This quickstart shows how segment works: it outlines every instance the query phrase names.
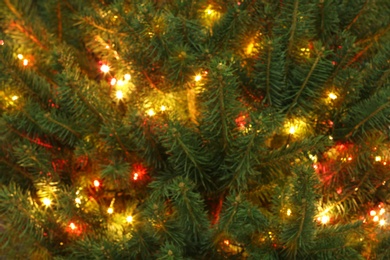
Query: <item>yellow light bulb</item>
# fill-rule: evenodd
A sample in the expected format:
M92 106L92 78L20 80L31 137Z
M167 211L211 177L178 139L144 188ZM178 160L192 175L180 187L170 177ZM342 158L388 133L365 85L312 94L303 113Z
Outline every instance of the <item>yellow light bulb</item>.
M120 99L124 98L122 97L124 96L122 91L121 90L117 90L116 93L116 98L120 100Z
M332 93L329 93L328 97L333 100L337 99L337 95L331 92Z
M104 64L103 64L100 69L103 73L108 73L110 71L110 67L108 65Z
M114 210L112 207L109 207L107 210L108 215L109 214L113 214Z
M112 78L110 82L110 83L113 87L115 85L117 81L116 78Z
M132 223L133 221L133 217L132 216L128 216L127 215L126 220L128 223Z
M124 77L125 80L128 81L131 79L131 75L129 74L125 74Z
M75 200L76 205L77 204L81 204L81 199L77 197Z
M17 57L18 59L22 60L24 56L22 54L18 54Z
M381 208L379 214L382 215L385 213L385 209L382 208L382 210Z
M380 162L382 158L381 157L381 156L376 156L375 159L375 161L379 162L379 160Z
M329 223L330 219L330 217L326 215L325 215L321 217L320 216L320 220L322 224L326 224Z
M11 99L14 101L18 99L18 96L14 95L14 97L13 95Z
M48 198L43 198L42 201L43 204L47 207L51 205L52 201Z
M155 115L155 111L153 109L149 109L147 112L148 115L150 116L154 116Z
M76 229L76 225L72 222L72 224L71 222L69 226L72 230Z
M28 65L29 61L26 59L23 60L23 65L26 66Z
M122 80L118 80L117 83L118 86L122 86L126 83Z
M288 209L287 212L287 216L290 216L292 212L291 209Z
M160 108L161 111L166 111L166 106L162 105Z
M293 126L292 125L289 129L289 133L292 134L294 134L296 131L295 127Z
M373 220L374 222L378 222L379 218L378 216L374 216Z
M197 82L201 80L202 78L202 76L200 75L196 75L195 78L196 83Z
M386 224L386 221L383 219L379 221L379 225L382 226Z

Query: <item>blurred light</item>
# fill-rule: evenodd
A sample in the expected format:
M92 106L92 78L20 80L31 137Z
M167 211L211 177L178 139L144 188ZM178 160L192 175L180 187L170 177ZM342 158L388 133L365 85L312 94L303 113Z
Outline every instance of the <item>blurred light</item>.
M328 96L329 96L329 98L333 100L337 99L337 95L331 92Z
M26 59L23 60L23 65L26 66L28 65L29 61Z
M375 210L371 210L370 213L371 216L375 216L377 214Z
M139 174L138 173L134 173L134 175L133 180L137 180L139 176Z
M154 116L155 115L155 111L153 109L149 109L147 112L148 115L150 116Z
M230 243L230 241L229 240L225 240L223 241L225 245L229 245Z
M330 219L330 217L326 215L325 215L321 217L319 217L319 221L323 224L325 224L329 223Z
M292 134L294 134L296 130L294 126L291 126L289 129L289 133Z
M42 201L43 204L48 207L49 206L51 205L52 201L48 198L43 198Z
M383 215L385 213L385 209L384 208L380 209L379 214L379 215Z
M117 83L118 86L122 86L126 83L122 80L118 80Z
M110 82L110 83L113 87L115 85L117 81L116 78L112 78Z
M133 217L132 216L128 216L127 215L126 220L128 223L132 223L133 221Z
M287 209L287 216L290 216L292 212L291 209Z
M11 99L14 101L18 99L18 96L14 95L14 97L13 95Z
M122 99L123 97L124 96L122 91L121 90L117 90L116 93L116 98L118 99Z
M109 207L107 210L108 215L109 214L113 214L114 210L112 207Z
M17 57L18 59L22 60L24 56L22 54L18 54Z
M201 80L202 78L202 76L200 75L196 75L195 77L195 81L197 81L197 82Z
M378 216L374 216L373 221L376 222L380 219L379 218Z
M4 45L4 40L0 40L0 45Z
M160 108L161 111L166 111L166 106L162 105Z
M99 187L100 185L100 184L99 180L95 180L94 179L93 184L95 187Z
M379 221L379 225L381 226L385 225L386 221L383 219Z
M380 162L382 158L381 157L381 156L376 156L375 159L375 161L379 162L379 160Z
M73 222L71 223L70 223L69 227L73 230L75 230L77 228L75 224Z
M110 67L108 65L104 64L103 64L100 69L103 73L108 73L110 71Z
M131 75L129 74L125 74L124 77L125 80L128 81L131 79Z

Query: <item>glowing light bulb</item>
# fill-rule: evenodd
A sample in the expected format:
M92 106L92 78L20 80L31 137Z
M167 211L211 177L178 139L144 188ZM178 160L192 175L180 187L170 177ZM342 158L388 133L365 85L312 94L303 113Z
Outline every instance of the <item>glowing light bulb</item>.
M290 216L292 212L291 209L287 209L287 216Z
M162 105L160 108L161 111L166 111L166 106Z
M378 162L382 160L381 156L376 156L375 159L376 162Z
M133 221L133 217L132 216L128 216L127 215L126 220L128 223L132 223Z
M26 66L28 65L29 61L26 59L23 60L23 65Z
M100 69L103 73L108 73L110 71L110 67L108 65L104 64L103 64Z
M112 207L109 207L107 210L108 215L109 214L113 214L114 210Z
M43 198L42 201L43 204L47 207L51 205L52 201L48 198Z
M289 133L292 134L294 134L296 131L295 127L293 126L292 125L289 129Z
M386 224L386 221L383 219L379 221L379 225L382 226Z
M371 210L370 213L371 216L375 216L377 214L375 210Z
M99 187L100 185L100 184L99 180L95 180L94 179L93 184L95 187Z
M133 180L137 180L138 179L139 175L138 173L134 173Z
M196 83L197 82L201 80L202 78L202 76L200 75L196 75L195 78Z
M125 74L124 77L125 80L128 81L131 79L131 75L129 74Z
M229 240L225 240L223 241L225 245L229 245L230 243L230 241Z
M321 217L319 217L319 219L322 224L326 224L329 223L330 219L330 217L326 215L325 215Z
M4 45L5 44L4 40L0 40L0 45Z
M374 222L378 222L379 218L378 216L374 216L373 220Z
M78 196L75 200L76 205L77 204L81 204L81 200Z
M147 112L148 115L150 116L154 116L155 115L155 111L153 109L149 109Z
M385 209L384 208L380 209L380 210L379 214L382 215L385 213Z
M18 59L22 60L24 56L22 54L18 54L17 57Z
M328 97L333 100L337 99L337 95L331 92L332 93L329 93Z
M18 99L18 96L14 95L14 97L13 95L11 99L14 101Z
M71 223L70 223L69 227L73 230L75 230L77 228L75 224L73 222Z
M121 99L123 99L123 95L124 96L122 91L121 90L117 90L116 93L116 98L120 100Z
M115 85L117 81L116 78L112 78L110 82L110 83L113 87Z

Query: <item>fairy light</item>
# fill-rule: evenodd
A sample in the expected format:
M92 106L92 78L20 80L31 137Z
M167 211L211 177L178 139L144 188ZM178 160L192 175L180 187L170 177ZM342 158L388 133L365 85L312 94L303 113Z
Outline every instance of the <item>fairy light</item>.
M137 180L138 179L139 175L138 173L134 173L133 180Z
M166 111L166 106L162 105L160 108L161 111Z
M247 55L250 55L253 51L254 47L254 43L255 42L251 41L246 48L245 52L246 52Z
M385 209L383 208L381 208L379 212L379 215L383 215L385 213Z
M122 86L126 83L122 80L118 80L117 83L118 86Z
M130 81L131 77L131 75L130 74L126 74L125 73L124 78L126 81Z
M95 180L94 179L93 184L96 188L100 186L100 181L99 180Z
M113 87L115 85L117 81L116 78L112 78L110 82L110 83Z
M28 65L29 61L26 59L23 60L23 65L26 66Z
M149 109L147 112L148 115L152 117L153 116L156 114L154 110L153 109Z
M330 217L328 215L325 215L318 217L317 220L318 221L322 223L323 224L328 224L330 221Z
M124 96L122 91L121 90L117 90L115 96L116 94L116 97L118 100L123 99Z
M195 76L195 81L198 82L202 79L202 76L198 74L198 75Z
M376 156L375 159L376 162L380 162L382 160L381 156Z
M384 226L386 223L387 222L383 219L382 218L379 222L380 227L381 226Z
M51 199L47 198L43 198L42 201L43 204L47 207L49 207L50 206L52 202Z
M329 93L328 97L333 100L337 99L337 95L332 92L330 93Z
M110 71L110 67L108 65L104 64L103 64L100 69L103 73L108 73Z
M223 243L228 246L230 243L230 241L228 240L224 240Z
M292 125L289 129L289 134L294 134L296 132L296 128L293 126Z
M373 220L374 222L378 222L379 221L379 217L378 216L374 216Z
M20 61L21 60L25 57L21 54L18 54L17 57Z
M16 101L19 97L15 95L10 98L14 101Z
M113 207L109 207L107 210L108 215L109 214L113 214L114 210Z
M375 210L371 210L370 213L371 216L375 216L377 214Z
M72 222L69 224L70 229L75 230L77 228L75 224Z
M132 223L133 221L133 217L132 216L128 216L127 215L126 220L128 223Z
M291 209L287 209L287 216L290 216L292 212Z
M0 45L4 45L5 44L4 40L0 40Z

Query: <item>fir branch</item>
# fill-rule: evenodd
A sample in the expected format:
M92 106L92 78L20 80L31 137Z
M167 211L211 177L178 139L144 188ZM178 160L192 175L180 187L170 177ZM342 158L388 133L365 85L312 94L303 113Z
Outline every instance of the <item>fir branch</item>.
M72 133L73 135L80 139L81 138L81 134L72 129L68 126L54 119L50 116L50 113L46 113L45 116L48 120L61 127Z
M361 9L351 22L349 23L345 29L345 30L349 30L352 26L352 25L356 23L356 22L359 18L364 12L367 5L369 1L370 0L366 0L364 4Z
M298 9L299 4L299 0L295 0L294 3L294 8L293 13L292 22L290 30L290 34L288 46L287 51L287 56L292 56L292 51L294 43L295 45L294 38L297 25Z

